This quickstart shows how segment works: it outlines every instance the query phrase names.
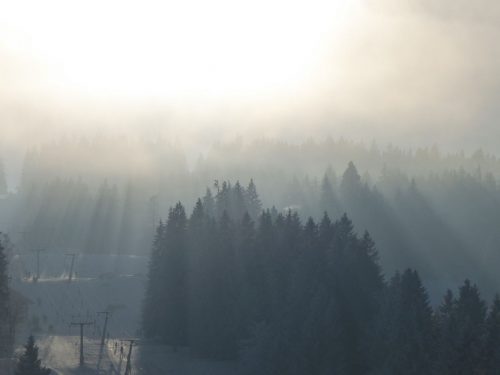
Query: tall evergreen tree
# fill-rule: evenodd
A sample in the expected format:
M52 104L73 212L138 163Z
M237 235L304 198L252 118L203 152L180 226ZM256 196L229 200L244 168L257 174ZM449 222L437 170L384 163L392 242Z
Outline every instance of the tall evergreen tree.
M174 208L170 209L167 223L165 229L165 238L163 252L164 252L161 260L161 276L164 281L163 292L160 299L160 308L164 318L161 330L164 342L176 348L187 344L187 311L188 293L187 289L188 283L188 262L186 230L187 230L187 220L184 208L181 203L177 203Z
M341 208L339 200L335 192L331 181L328 173L325 174L322 180L321 186L320 201L319 199L320 205L320 211L325 211L332 215L336 216L341 214Z
M457 335L457 349L455 365L453 369L456 375L474 374L478 369L481 362L481 358L485 328L485 321L487 308L485 302L481 299L479 291L476 285L471 284L467 279L460 288L456 306L456 311L458 324Z
M159 335L158 326L159 322L161 322L163 318L161 311L158 307L158 301L160 301L163 290L163 285L162 281L163 271L162 267L164 254L163 249L165 238L165 225L160 221L156 231L155 237L153 243L148 272L148 278L144 301L143 303L142 326L144 333L147 337L154 337Z
M439 356L438 367L441 374L474 374L478 372L482 363L483 342L485 333L486 305L480 296L479 291L476 285L471 284L469 280L466 280L459 290L458 298L454 299L451 292L446 293L443 304L440 307L437 313L439 334Z
M347 168L343 174L340 186L341 190L344 195L349 194L356 194L359 190L361 186L361 178L358 172L356 167L352 161L350 161Z
M212 357L219 359L229 359L235 357L238 350L237 341L238 321L236 315L237 310L236 305L238 298L237 281L235 273L234 225L226 212L223 213L218 223L218 234L216 244L211 255L213 264L212 273L212 280L211 309L212 316L210 322L213 330L211 344Z
M38 348L35 344L33 335L29 336L27 344L25 346L25 351L19 359L14 374L17 375L49 375L51 372L51 370L45 367L41 366L41 361L38 357Z
M255 220L259 217L262 209L262 204L257 192L257 189L253 179L251 179L245 191L246 204L249 215Z
M437 333L437 354L438 358L436 366L437 370L437 373L446 374L453 374L457 353L458 337L457 302L451 290L447 290L447 291L440 306L438 306L435 316L435 322Z
M8 270L7 257L5 253L5 248L2 240L3 235L0 232L0 356L8 355L11 347L9 329L9 301Z
M487 375L492 375L498 373L498 369L500 368L500 296L497 294L494 299L486 320L486 333L484 345L484 349L482 353L482 371Z
M435 348L434 343L432 310L429 303L427 294L416 271L408 269L401 275L397 273L391 280L386 292L386 296L379 315L377 335L382 338L381 344L374 347L377 352L375 359L382 361L378 367L377 373L384 374L390 373L395 374L431 374L434 370L434 358Z
M212 192L208 187L206 190L205 196L203 198L202 202L204 209L205 212L208 216L213 217L215 216L215 203L214 198Z
M248 338L251 325L256 319L258 312L257 308L259 299L258 293L255 287L256 285L257 269L258 265L255 255L256 251L255 247L256 235L255 225L249 214L245 213L237 228L237 234L235 240L235 260L236 274L239 290L239 301L237 305L239 320L239 330L241 337Z

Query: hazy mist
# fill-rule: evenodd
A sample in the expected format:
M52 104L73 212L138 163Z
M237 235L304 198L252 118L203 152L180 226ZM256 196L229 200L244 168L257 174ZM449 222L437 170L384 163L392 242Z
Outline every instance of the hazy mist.
M500 367L500 125L500 2L493 0L99 0L0 0L0 373L23 375L57 374L220 375L420 374L441 375L497 374Z
M498 113L500 50L499 44L500 7L493 1L414 1L393 1L389 0L314 2L306 6L300 2L273 2L266 17L262 13L267 6L264 2L238 3L221 12L228 4L221 0L208 7L197 1L181 6L150 1L144 5L133 2L108 2L102 7L96 2L74 5L55 0L43 3L25 0L2 4L0 11L0 117L2 154L14 153L43 141L67 135L107 132L150 134L160 133L189 143L243 136L299 139L304 137L341 136L368 141L395 142L411 145L427 145L436 142L444 147L472 149L482 147L494 151L498 137L496 121ZM257 37L255 46L245 28L261 24L269 38ZM206 20L197 17L196 7L206 12ZM198 22L202 24L204 33L198 28L188 32ZM175 18L179 19L171 26L164 25Z

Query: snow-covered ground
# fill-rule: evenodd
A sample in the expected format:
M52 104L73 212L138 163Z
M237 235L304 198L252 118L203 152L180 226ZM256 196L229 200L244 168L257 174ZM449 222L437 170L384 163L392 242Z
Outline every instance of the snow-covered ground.
M40 279L34 283L32 276L36 274L36 264L34 255L16 256L12 263L17 272L13 278L12 288L20 292L31 301L28 317L27 329L35 333L42 333L64 335L76 334L77 327L71 327L71 323L83 320L95 322L94 327L88 328L86 334L92 337L97 337L103 329L104 315L96 313L106 311L111 313L108 325L109 337L137 337L140 326L141 308L145 286L147 267L147 259L143 257L120 256L102 256L92 255L80 256L76 259L74 270L77 276L69 283L69 258L60 254L42 254L40 258Z
M124 375L128 342L122 340L138 337L140 333L141 308L144 295L148 257L99 255L83 255L76 258L74 270L76 275L70 284L69 279L70 258L62 254L40 253L40 277L37 282L32 281L36 271L36 256L32 254L16 255L12 262L12 287L31 301L26 322L19 334L19 346L31 332L35 334L44 365L54 369L57 374L64 375L105 374ZM140 340L137 346L132 349L132 375L232 375L237 373L236 363L207 361L193 358L184 350L173 353L172 348ZM85 340L84 345L85 367L79 368L79 327L70 324L82 321L95 323L84 328ZM105 316L97 312L107 311L111 312L108 324L109 339L104 349L100 351L100 340ZM125 349L122 357L120 349L121 345Z
M110 372L112 368L110 359L108 355L106 346L101 348L99 341L91 339L85 338L84 343L84 366L79 366L79 350L80 340L79 336L38 336L36 342L39 347L39 355L42 360L43 365L50 368L56 374L62 375L107 374L118 374L114 371Z
M174 352L171 347L144 342L139 341L137 345L133 347L131 361L134 375L234 375L238 373L237 368L237 363L225 361L210 361L191 357L187 350L181 350ZM126 355L129 349L129 343L124 343L124 356L120 357L120 350L114 351L114 343L112 340L108 343L109 349L109 356L113 363L116 369L122 369L122 375L125 368ZM119 347L121 342L117 342Z

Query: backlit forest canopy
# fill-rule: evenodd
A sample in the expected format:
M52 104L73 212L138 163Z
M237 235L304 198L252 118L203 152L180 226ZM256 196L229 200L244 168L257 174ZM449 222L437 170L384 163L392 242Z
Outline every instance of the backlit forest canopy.
M468 277L473 277L487 296L493 293L498 282L500 228L500 191L496 183L500 170L500 159L479 150L473 153L444 153L436 147L406 150L391 146L383 147L342 140L308 141L297 145L264 139L246 143L239 141L215 144L204 153L193 156L166 141L145 142L130 139L98 137L94 139L75 139L47 144L29 152L26 156L17 189L10 183L11 194L1 200L0 220L22 252L41 246L62 252L72 249L83 253L134 254L148 254L151 240L159 221L166 218L167 209L178 201L194 202L198 196L215 197L238 186L244 194L255 189L263 207L274 208L278 214L292 210L303 220L310 216L319 220L325 212L336 218L347 212L358 231L368 230L380 248L384 269L390 272L407 267L416 268L433 286L431 297ZM261 212L254 209L250 216L255 220Z

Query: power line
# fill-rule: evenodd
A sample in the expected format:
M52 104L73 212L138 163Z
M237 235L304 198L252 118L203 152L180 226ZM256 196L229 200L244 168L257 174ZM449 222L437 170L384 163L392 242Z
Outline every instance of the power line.
M106 332L107 328L108 320L110 313L109 311L104 311L102 312L97 312L97 314L104 314L105 316L105 320L103 329L102 333L101 342L101 346L104 346L105 342Z
M32 252L36 252L37 256L37 262L36 277L32 280L35 282L37 282L39 280L40 276L40 252L45 251L45 249L35 249L37 250L32 250Z
M73 277L73 273L75 258L78 255L74 253L69 253L64 255L72 257L71 258L71 262L70 271L69 275L68 282L71 283Z
M133 339L129 339L131 340L121 340L127 342L131 343L130 344L129 347L129 351L127 357L126 367L124 375L131 375L131 361L132 349L137 340Z
M94 324L94 322L71 322L70 325L73 326L80 326L80 358L79 362L80 366L83 366L84 364L84 360L83 341L83 336L84 326L89 326Z

